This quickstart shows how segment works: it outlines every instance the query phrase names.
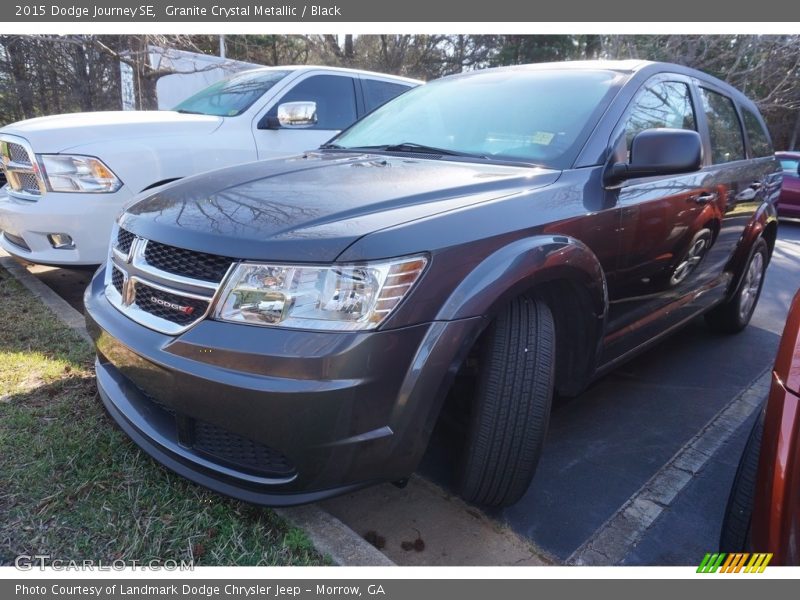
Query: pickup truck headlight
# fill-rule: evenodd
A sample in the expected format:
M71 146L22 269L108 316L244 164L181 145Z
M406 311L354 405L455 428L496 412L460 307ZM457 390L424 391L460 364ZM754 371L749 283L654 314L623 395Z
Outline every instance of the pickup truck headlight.
M51 154L38 155L39 161L43 168L48 189L54 192L109 193L115 192L121 187L122 183L110 169L99 159L87 156Z
M224 289L215 313L216 319L248 324L318 330L367 330L376 328L399 304L420 277L428 261L423 255L404 258L358 265L311 266L243 263L236 267Z

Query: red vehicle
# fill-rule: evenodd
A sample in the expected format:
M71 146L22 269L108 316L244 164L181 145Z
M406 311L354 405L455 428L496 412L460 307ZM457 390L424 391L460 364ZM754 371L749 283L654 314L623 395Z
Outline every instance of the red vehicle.
M800 565L800 290L792 303L779 348L773 371L769 397L750 435L737 471L727 508L719 548L724 552L747 551L774 553L772 564Z
M800 152L777 152L775 156L779 159L783 172L783 183L781 193L776 205L779 217L800 218Z

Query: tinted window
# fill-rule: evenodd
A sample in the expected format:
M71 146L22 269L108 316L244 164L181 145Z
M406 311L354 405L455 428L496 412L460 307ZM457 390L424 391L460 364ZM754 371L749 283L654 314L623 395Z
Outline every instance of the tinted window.
M284 95L269 112L269 116L277 116L277 106L282 103L302 101L312 101L317 103L317 124L312 128L331 130L338 130L346 128L356 120L356 104L353 78L344 76L328 75L316 75L302 81Z
M367 113L373 110L406 91L410 90L410 86L370 79L362 79L362 84Z
M688 86L684 83L664 81L649 85L636 97L627 120L625 128L628 150L634 136L643 130L655 128L667 128L696 130L696 122Z
M767 133L757 116L747 108L743 108L742 112L744 124L750 145L752 154L755 157L771 156L774 152Z
M410 90L364 118L334 141L345 148L387 146L407 143L420 144L450 151L563 168L571 164L616 90L617 75L609 71L501 69L439 80Z
M712 152L712 162L716 164L739 160L745 158L744 145L741 127L733 102L730 98L704 88L700 88L704 110L708 122L711 148Z
M217 82L180 103L174 110L190 113L195 113L219 116L236 116L245 111L268 90L287 75L289 71L270 70L268 71L249 71Z

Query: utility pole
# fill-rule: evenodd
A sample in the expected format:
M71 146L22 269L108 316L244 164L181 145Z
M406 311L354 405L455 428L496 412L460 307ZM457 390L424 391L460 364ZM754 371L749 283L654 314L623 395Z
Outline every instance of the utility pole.
M226 58L225 35L220 33L219 38L219 56L224 59Z

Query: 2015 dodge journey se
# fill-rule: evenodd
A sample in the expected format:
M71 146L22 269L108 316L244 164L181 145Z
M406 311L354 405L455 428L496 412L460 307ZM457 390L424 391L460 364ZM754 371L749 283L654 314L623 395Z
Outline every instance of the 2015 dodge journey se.
M449 77L415 89L384 105L315 151L291 158L246 164L194 176L145 195L122 214L114 231L107 265L97 273L85 296L89 328L96 343L99 392L110 414L145 451L172 470L216 491L253 502L274 505L308 502L377 482L402 480L415 470L444 405L464 424L463 447L453 471L465 499L490 506L514 503L530 485L543 444L553 394L575 395L597 377L702 313L712 329L733 333L745 328L754 310L778 231L773 203L782 180L765 125L755 105L737 90L703 73L675 65L640 62L591 62L536 65L488 70Z

